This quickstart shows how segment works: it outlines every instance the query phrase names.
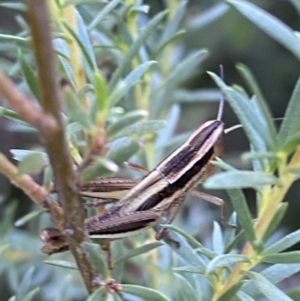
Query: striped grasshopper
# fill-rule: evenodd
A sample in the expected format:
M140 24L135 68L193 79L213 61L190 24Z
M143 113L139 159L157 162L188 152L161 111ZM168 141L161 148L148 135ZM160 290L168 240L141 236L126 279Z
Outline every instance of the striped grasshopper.
M223 141L224 125L221 120L224 103L223 97L220 101L217 119L206 122L197 128L191 136L186 141L139 181L137 182L120 178L99 179L84 186L81 192L83 196L104 199L110 202L119 199L114 205L103 212L85 220L85 227L91 238L98 238L112 240L130 236L154 225L159 222L162 218L166 218L165 223L170 224L178 212L188 192L192 194L220 206L222 222L226 223L224 217L224 202L219 198L194 190L197 185L202 182L215 171L215 167L209 162L223 154ZM49 228L43 231L41 237L44 243L42 252L48 254L63 251L68 248L63 235L57 229ZM162 228L156 234L156 239L161 239L166 229ZM145 172L144 168L131 164L129 167Z

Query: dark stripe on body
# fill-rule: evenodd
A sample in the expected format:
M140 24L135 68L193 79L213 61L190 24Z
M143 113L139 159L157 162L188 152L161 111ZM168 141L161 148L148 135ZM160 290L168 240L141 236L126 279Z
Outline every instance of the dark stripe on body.
M157 170L158 170L167 178L170 173L174 174L183 169L191 160L194 156L196 152L198 152L204 143L213 132L217 128L220 126L221 122L216 120L213 124L204 129L190 141L190 143L186 147L181 146L177 149L181 149L182 151L172 158L168 160L169 156L162 161L158 166ZM162 164L166 159L169 164Z
M158 204L165 198L167 198L171 196L177 191L180 189L183 189L186 185L196 174L200 172L203 167L211 160L214 154L213 146L204 156L201 160L199 160L174 183L169 185L161 190L160 192L153 195L137 209L137 211L141 211L148 210L154 207Z

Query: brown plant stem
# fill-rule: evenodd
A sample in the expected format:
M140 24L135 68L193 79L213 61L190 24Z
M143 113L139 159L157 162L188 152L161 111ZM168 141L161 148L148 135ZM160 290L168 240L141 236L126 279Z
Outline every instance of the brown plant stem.
M20 175L17 168L0 152L0 173L4 174L11 182L12 184L21 189L36 203L41 206L49 210L50 214L60 230L63 230L63 223L62 225L63 217L63 212L61 207L55 202L51 199L47 191L43 187L39 185L28 175Z
M65 235L71 251L75 259L88 291L92 292L94 288L95 273L84 251L80 244L87 238L84 227L84 211L81 199L78 192L77 181L67 143L65 135L63 121L61 115L61 95L58 83L58 77L55 71L56 62L54 57L50 24L50 18L46 0L27 0L28 12L28 20L31 31L33 48L35 53L41 97L42 107L46 114L52 116L58 125L56 128L50 128L44 129L42 137L52 165L59 199L62 204L65 215Z

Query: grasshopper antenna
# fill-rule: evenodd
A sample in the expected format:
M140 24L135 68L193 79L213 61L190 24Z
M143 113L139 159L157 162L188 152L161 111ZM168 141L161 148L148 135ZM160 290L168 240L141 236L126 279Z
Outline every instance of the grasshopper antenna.
M224 107L224 96L222 92L221 93L221 94L219 106L217 117L217 120L220 121L221 121L223 113ZM224 72L223 65L220 65L220 76L223 81L224 81Z

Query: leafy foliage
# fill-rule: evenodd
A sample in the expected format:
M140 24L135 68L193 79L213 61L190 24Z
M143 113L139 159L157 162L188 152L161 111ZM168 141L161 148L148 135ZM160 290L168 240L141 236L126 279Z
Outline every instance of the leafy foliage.
M244 159L253 161L254 171L240 170L220 160L213 163L225 171L214 175L206 181L205 188L226 189L235 212L229 222L237 226L222 230L219 224L215 222L211 240L211 248L184 231L184 227L165 225L170 234L163 243L153 241L153 232L122 241L112 241L112 261L115 268L111 271L107 267L97 243L85 243L83 247L103 282L112 278L123 284L121 293L115 294L101 287L87 297L79 277L77 268L69 253L57 254L41 263L43 257L39 254L37 234L34 230L34 235L25 234L11 227L15 210L14 201L8 205L0 225L0 253L1 259L0 274L5 274L11 290L16 293L9 300L31 300L37 295L42 300L157 300L262 300L266 297L270 300L293 300L287 294L279 289L276 285L300 270L300 252L286 250L300 241L299 229L274 243L270 238L277 229L286 211L286 205L282 203L285 194L299 175L300 114L299 92L300 78L296 84L278 133L265 99L251 71L241 63L237 67L248 89L248 94L242 87L229 85L214 73L208 73L223 94L241 123L251 146L251 151L243 155ZM172 136L179 118L178 103L206 99L215 99L217 95L215 90L191 91L181 86L196 73L209 53L203 48L186 54L180 40L183 34L182 25L187 1L169 1L168 10L153 15L148 5L137 2L114 0L98 4L88 4L77 0L62 4L58 0L51 4L51 13L55 27L54 47L59 63L59 76L68 83L64 88L64 118L70 151L75 163L79 166L90 155L90 164L83 169L80 180L81 185L102 176L118 172L120 164L129 159L151 169L161 160L169 146L183 140L183 136ZM21 75L20 89L30 93L39 102L38 78L34 70L34 55L29 46L30 35L25 20L23 31L18 35L1 34L0 39L3 44L18 46L18 54L9 53L12 62L7 69L13 68L11 75L19 79ZM249 2L231 0L223 13L232 7L278 42L299 59L299 35L273 16ZM20 174L35 174L42 171L47 189L52 178L48 157L44 149L36 150L12 150L13 157L20 162L18 168ZM34 209L16 224L23 225L30 221L36 230L50 223L44 211ZM253 220L242 188L252 188L257 194L257 211ZM3 106L0 111L1 116L11 120L29 131L34 132L30 126L21 121L15 112ZM72 27L63 10L64 5L74 8L77 30ZM93 148L103 130L104 145L100 145L104 151L94 155ZM17 3L2 3L16 10L25 11L26 7ZM133 172L121 170L122 175L133 176ZM70 39L78 52L73 54ZM93 7L101 7L98 13Z

